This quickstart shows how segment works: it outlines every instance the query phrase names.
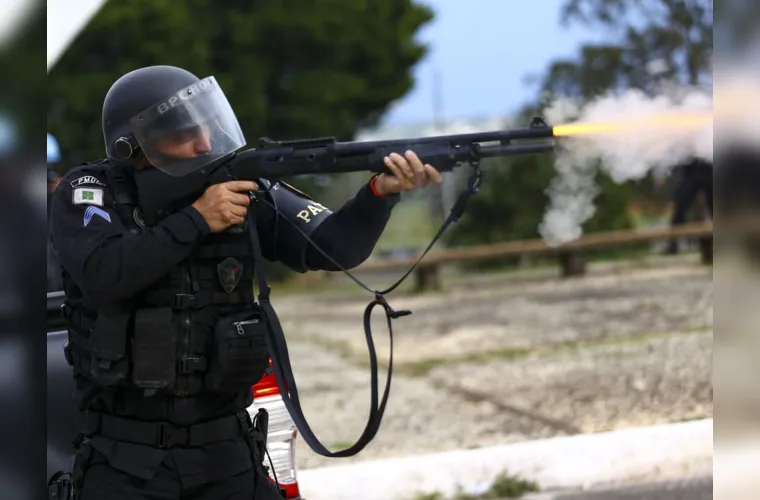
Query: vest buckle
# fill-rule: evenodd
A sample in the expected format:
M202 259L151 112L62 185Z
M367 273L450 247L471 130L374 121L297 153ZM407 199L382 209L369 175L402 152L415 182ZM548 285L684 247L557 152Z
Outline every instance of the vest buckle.
M207 363L205 358L201 357L184 357L177 360L177 371L182 374L188 374L196 372L205 372L207 368Z
M172 309L187 309L192 307L195 303L195 296L191 294L175 294L173 298L172 305Z

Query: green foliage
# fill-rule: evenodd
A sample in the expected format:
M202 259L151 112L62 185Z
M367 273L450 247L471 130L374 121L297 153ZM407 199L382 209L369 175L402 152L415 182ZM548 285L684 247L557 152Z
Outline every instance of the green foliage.
M488 490L481 494L470 494L465 492L460 488L453 498L453 500L496 500L500 499L521 498L526 494L538 492L539 488L536 482L527 480L517 475L513 475L503 472L496 477Z
M411 500L445 500L444 495L439 492L433 492L431 493L417 493Z
M536 482L527 480L517 475L512 475L502 471L494 480L489 489L481 494L470 494L464 491L460 485L451 500L478 500L520 498L529 493L534 493L541 490ZM439 492L430 492L428 493L417 493L411 500L444 500L445 496Z
M448 243L453 246L477 244L538 237L537 229L548 201L545 191L554 175L554 169L550 155L540 157L518 157L513 160L497 160L500 165L485 161L483 167L486 171L480 192L469 200L465 214L449 232Z
M538 228L548 207L549 199L546 190L556 174L551 156L519 158L502 167L488 168L481 191L469 201L467 211L458 224L451 229L448 242L451 246L468 245L526 239L539 238ZM595 198L596 213L583 225L584 233L631 228L633 224L627 210L630 201L636 192L636 185L632 183L616 184L604 171L598 171L596 181L601 193Z
M405 95L414 86L410 69L425 56L427 48L413 39L417 31L432 19L432 10L411 0L324 0L317 2L305 0L253 2L249 0L134 0L108 2L69 48L49 76L48 130L57 137L67 164L102 157L104 149L100 121L103 98L114 81L127 72L148 65L168 64L183 67L201 77L214 74L233 106L250 147L255 147L259 136L286 139L331 135L349 141L359 127L375 124L393 101Z
M615 64L607 66L626 74L629 86L646 89L661 78L674 79L696 85L709 75L713 44L713 0L695 0L687 2L680 0L566 0L561 10L561 18L565 24L579 24L589 28L600 26L621 34L613 43L621 49L621 56ZM647 63L656 60L666 61L667 66L662 74L652 75L647 70ZM601 60L598 66L605 66Z
M633 221L628 210L629 204L638 190L638 183L628 182L621 184L615 183L606 172L599 171L596 176L596 184L599 188L599 193L594 201L595 207L595 214L583 226L584 233L591 233L612 230L630 229L634 227Z
M498 499L511 498L518 498L527 493L539 492L539 488L536 482L527 480L515 475L510 475L503 471L494 481L488 493L484 498Z

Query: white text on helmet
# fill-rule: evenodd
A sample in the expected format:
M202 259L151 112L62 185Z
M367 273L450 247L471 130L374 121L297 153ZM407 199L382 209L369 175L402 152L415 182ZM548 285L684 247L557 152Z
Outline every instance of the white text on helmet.
M183 102L191 99L202 93L210 91L214 88L214 80L210 77L202 80L181 90L174 95L159 104L157 108L158 114L162 114L170 110Z

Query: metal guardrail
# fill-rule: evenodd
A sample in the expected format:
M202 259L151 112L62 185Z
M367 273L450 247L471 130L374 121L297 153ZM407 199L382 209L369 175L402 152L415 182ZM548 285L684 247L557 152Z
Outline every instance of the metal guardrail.
M527 255L558 255L564 276L568 276L582 274L586 262L582 257L584 251L603 248L610 248L662 240L668 240L686 237L701 238L713 238L713 224L709 222L698 222L672 227L648 230L621 230L588 234L571 242L553 246L541 239L516 241L447 249L430 252L417 267L417 288L436 288L437 270L442 264L492 260L508 257ZM355 272L369 272L410 268L420 255L413 255L401 258L372 261L358 267ZM704 254L702 259L708 259Z

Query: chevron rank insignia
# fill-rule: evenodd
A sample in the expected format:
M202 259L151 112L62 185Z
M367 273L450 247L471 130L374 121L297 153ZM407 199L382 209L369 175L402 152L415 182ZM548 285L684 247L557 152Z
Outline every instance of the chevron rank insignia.
M83 220L83 225L86 227L92 220L96 216L110 223L111 219L110 215L106 211L99 208L92 206L90 206L86 209Z

